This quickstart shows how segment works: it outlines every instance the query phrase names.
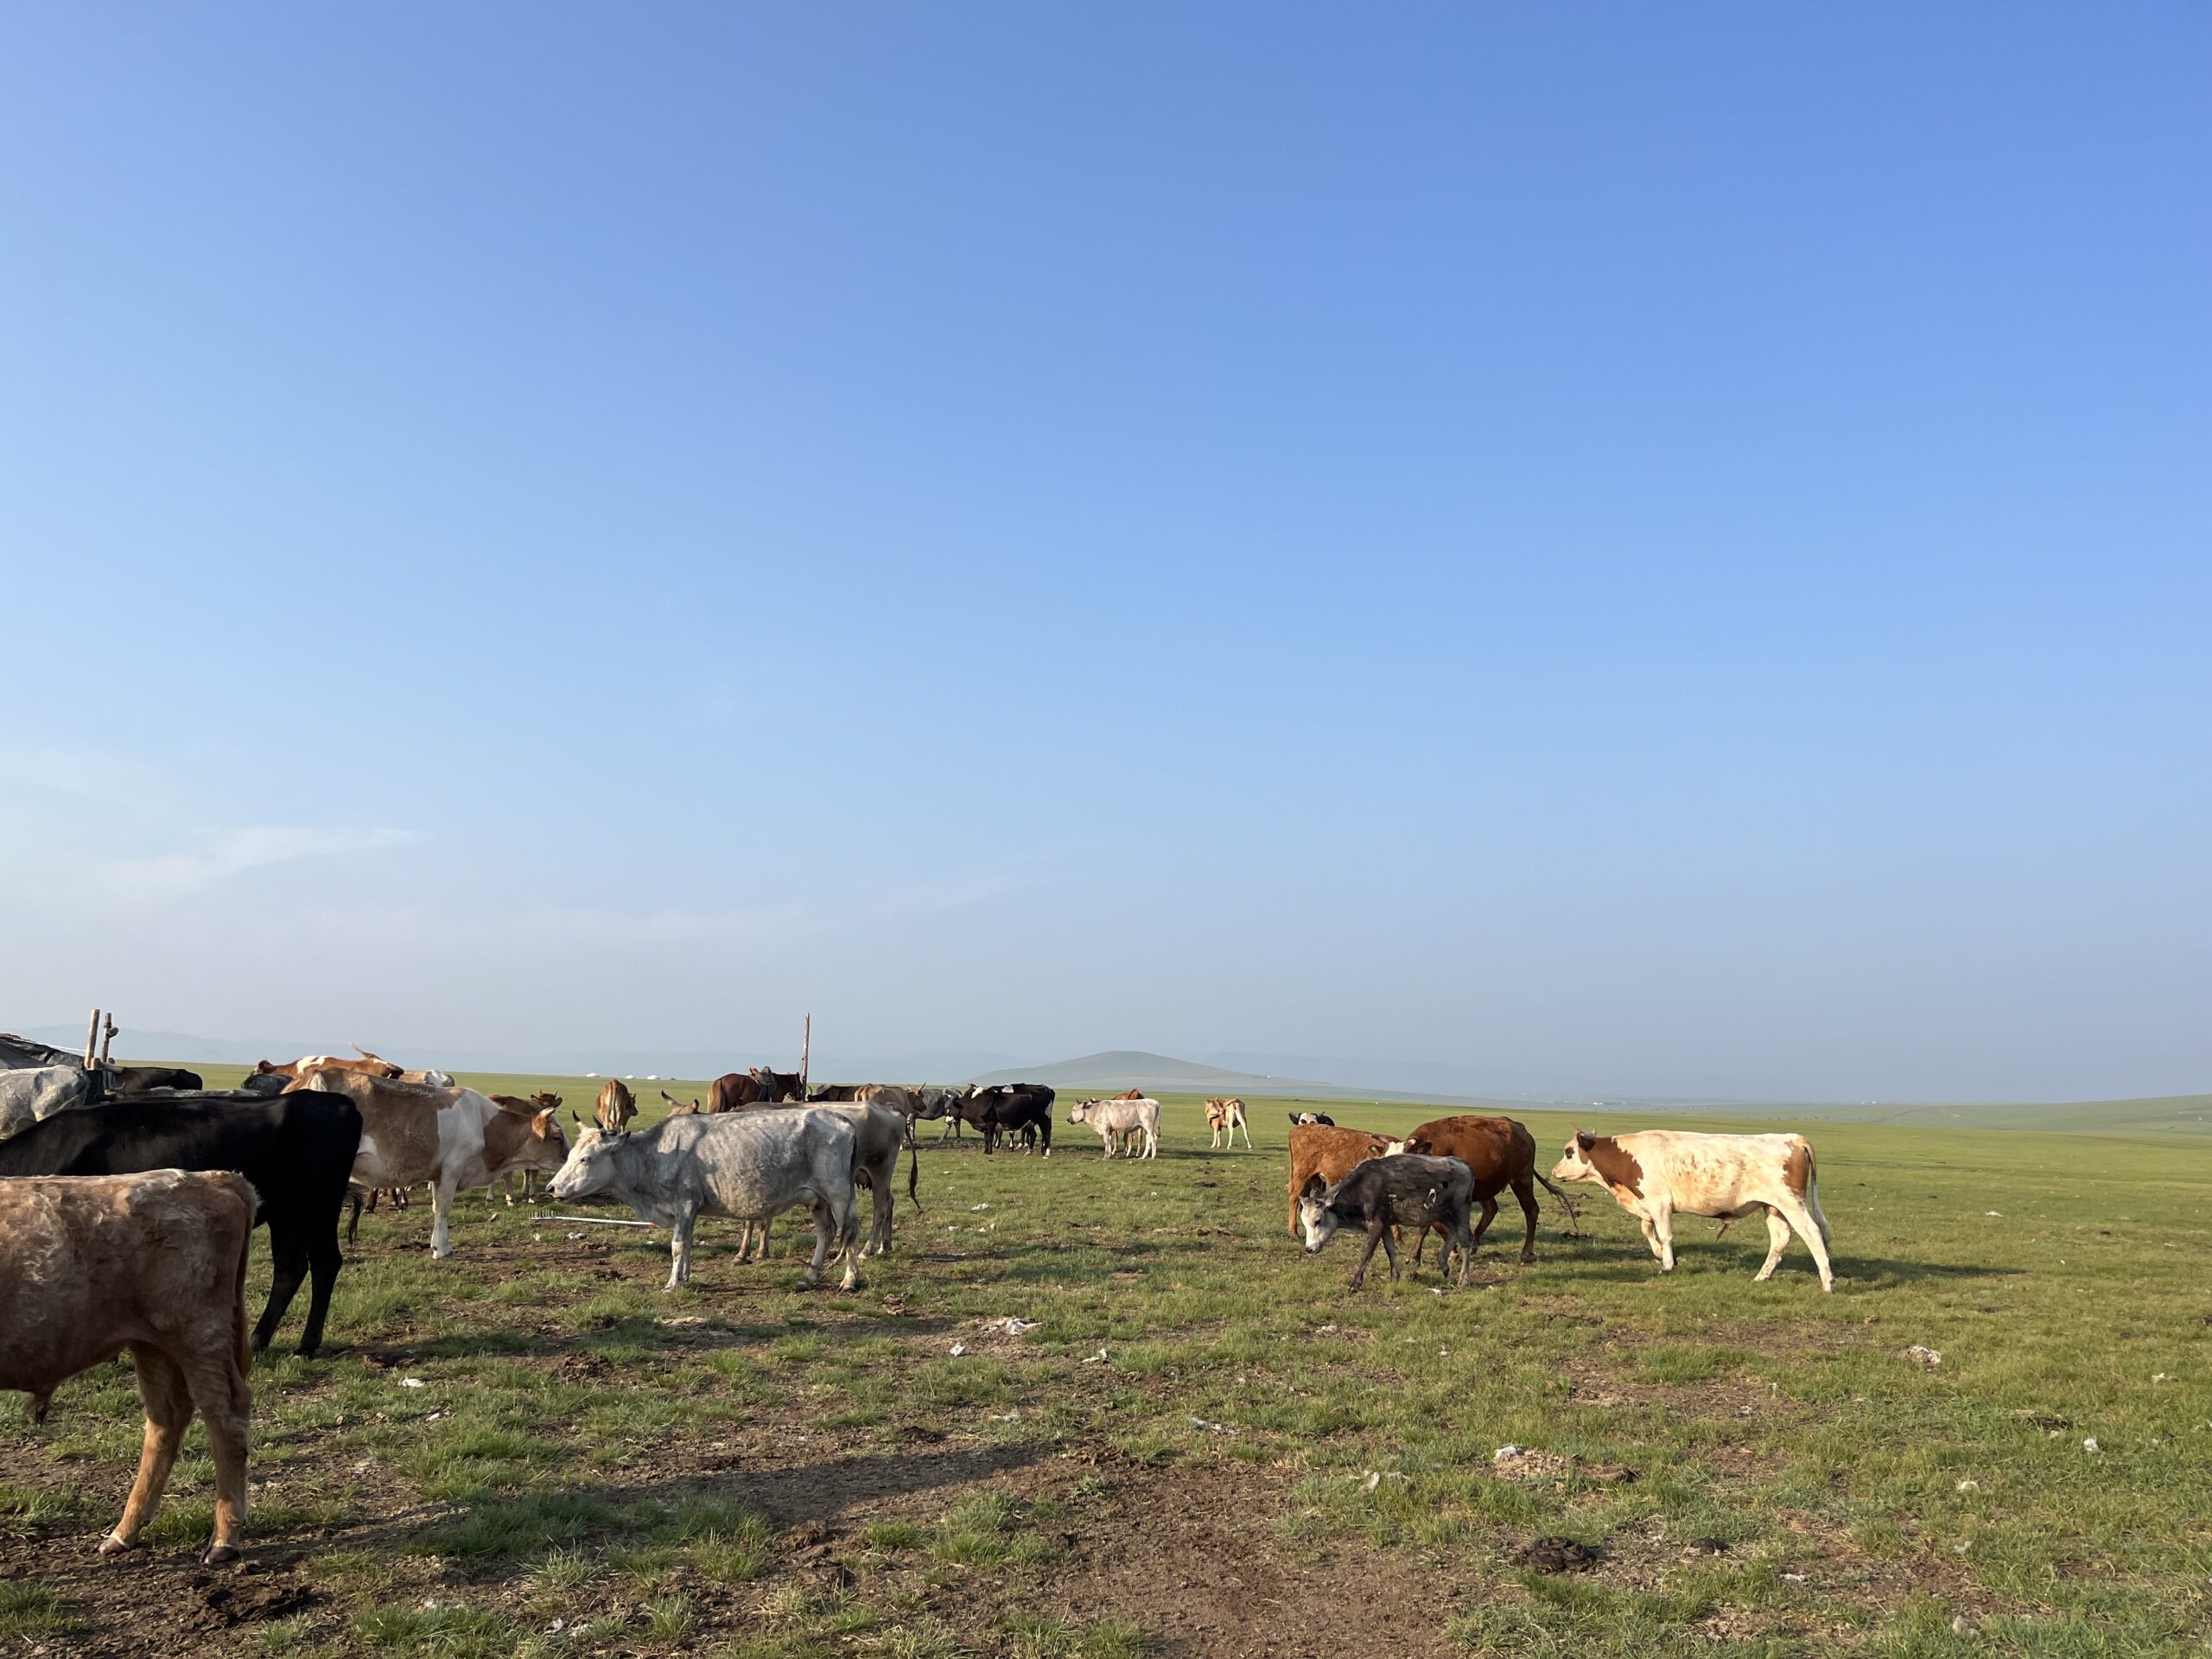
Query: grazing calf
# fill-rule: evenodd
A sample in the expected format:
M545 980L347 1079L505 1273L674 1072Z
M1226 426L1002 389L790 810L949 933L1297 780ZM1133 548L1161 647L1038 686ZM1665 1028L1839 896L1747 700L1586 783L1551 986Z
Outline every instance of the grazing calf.
M254 1350L266 1348L302 1283L312 1274L311 1300L298 1351L311 1357L319 1349L341 1257L338 1234L350 1176L362 1135L362 1116L348 1100L315 1093L266 1100L238 1092L210 1091L122 1099L94 1111L65 1113L0 1143L0 1176L114 1175L171 1169L238 1172L260 1196L258 1219L269 1226L273 1270L270 1294L254 1332Z
M594 1198L627 1205L642 1219L671 1227L672 1266L666 1288L672 1290L688 1280L693 1234L698 1215L709 1212L764 1224L785 1209L805 1204L814 1217L817 1248L801 1287L815 1286L833 1249L846 1263L842 1287L849 1291L857 1285L856 1141L852 1123L836 1111L804 1109L673 1117L634 1134L610 1135L595 1129L584 1129L547 1192L563 1201Z
M597 1099L594 1115L599 1128L609 1134L622 1134L638 1113L634 1098L624 1082L618 1078L610 1078L603 1084Z
M1211 1147L1218 1150L1226 1132L1230 1148L1233 1149L1236 1131L1243 1129L1248 1150L1252 1148L1243 1101L1236 1097L1215 1097L1205 1102L1205 1111L1211 1135Z
M1313 1126L1335 1127L1333 1118L1325 1114L1313 1111L1295 1111L1288 1114L1290 1122L1294 1126Z
M213 1536L203 1560L213 1564L237 1557L245 1516L250 1356L245 1300L248 1248L257 1208L254 1190L241 1175L163 1170L133 1175L0 1180L0 1388L29 1393L34 1422L43 1420L55 1389L67 1378L129 1351L146 1414L139 1467L121 1518L101 1546L103 1554L128 1549L156 1510L194 1410L205 1421L216 1471Z
M1446 1232L1447 1241L1439 1267L1448 1276L1452 1250L1458 1249L1460 1260L1458 1283L1465 1286L1476 1247L1468 1225L1474 1180L1466 1166L1455 1159L1404 1154L1364 1160L1338 1184L1325 1188L1314 1182L1301 1198L1298 1210L1307 1255L1317 1254L1340 1227L1349 1225L1364 1230L1367 1243L1348 1285L1357 1292L1378 1243L1387 1251L1392 1280L1398 1277L1397 1250L1391 1236L1394 1228L1412 1228L1420 1237L1433 1225Z
M1102 1135L1103 1158L1116 1157L1118 1141L1123 1155L1152 1158L1157 1157L1160 1102L1147 1097L1116 1098L1077 1102L1071 1109L1068 1119L1071 1124L1088 1124ZM1144 1149L1141 1154L1132 1151L1139 1134L1143 1137Z
M1361 1160L1386 1154L1389 1144L1385 1137L1370 1132L1331 1126L1294 1126L1289 1135L1290 1166L1287 1230L1294 1238L1299 1236L1299 1204L1317 1176L1325 1186L1342 1180Z
M1473 1195L1483 1212L1472 1235L1477 1246L1498 1212L1497 1193L1510 1187L1524 1212L1526 1229L1520 1261L1532 1263L1539 1211L1534 1189L1539 1181L1566 1206L1571 1227L1575 1218L1573 1204L1560 1189L1535 1170L1536 1147L1534 1136L1523 1124L1509 1117L1466 1115L1444 1117L1426 1122L1390 1148L1391 1153L1455 1158L1468 1166L1474 1179ZM1426 1234L1417 1239L1414 1260L1418 1266Z
M679 1101L662 1090L659 1096L668 1103L670 1109L668 1116L672 1116L696 1115L703 1110L701 1100L696 1097L688 1102Z
M1551 1173L1555 1179L1603 1185L1637 1220L1663 1273L1674 1271L1672 1217L1676 1212L1731 1220L1764 1211L1769 1229L1770 1249L1755 1280L1764 1281L1774 1274L1794 1228L1815 1260L1824 1292L1833 1292L1829 1228L1819 1204L1815 1156L1809 1141L1796 1134L1723 1135L1661 1130L1602 1137L1577 1130Z

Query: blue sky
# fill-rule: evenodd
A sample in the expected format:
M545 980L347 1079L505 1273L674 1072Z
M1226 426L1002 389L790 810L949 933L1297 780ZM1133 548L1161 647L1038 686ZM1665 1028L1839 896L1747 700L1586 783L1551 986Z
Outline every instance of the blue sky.
M35 1025L111 1002L142 1027L420 1046L778 1050L804 1009L846 1054L982 1048L1044 1058L1108 1046L1440 1060L1518 1087L1794 1096L2073 1096L2212 1088L2208 605L2212 597L2211 19L2200 9L1936 8L757 8L12 9L0 22L0 550L13 628L0 676L0 1024Z

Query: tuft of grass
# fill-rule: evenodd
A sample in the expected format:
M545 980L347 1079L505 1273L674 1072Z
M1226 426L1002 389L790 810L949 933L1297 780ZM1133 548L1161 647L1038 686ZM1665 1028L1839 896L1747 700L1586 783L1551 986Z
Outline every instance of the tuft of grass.
M16 1581L0 1583L0 1639L19 1638L28 1643L37 1637L79 1632L90 1628L90 1623L76 1607L42 1585Z

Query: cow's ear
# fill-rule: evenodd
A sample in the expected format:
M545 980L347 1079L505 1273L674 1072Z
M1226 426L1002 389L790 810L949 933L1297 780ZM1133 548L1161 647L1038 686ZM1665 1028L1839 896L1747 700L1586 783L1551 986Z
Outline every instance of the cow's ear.
M1317 1173L1310 1175L1300 1193L1301 1199L1316 1197L1326 1191L1326 1184L1322 1177Z
M1574 1135L1574 1143L1580 1149L1586 1152L1595 1145L1595 1136L1590 1133L1576 1129Z
M554 1114L550 1110L543 1110L532 1116L531 1122L532 1134L540 1140L547 1139L555 1124Z

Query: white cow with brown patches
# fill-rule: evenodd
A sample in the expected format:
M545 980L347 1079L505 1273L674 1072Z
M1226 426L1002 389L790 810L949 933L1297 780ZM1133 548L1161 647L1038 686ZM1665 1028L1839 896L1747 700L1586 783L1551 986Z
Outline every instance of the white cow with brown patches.
M1764 1281L1772 1275L1794 1230L1806 1243L1817 1265L1824 1291L1834 1291L1827 1224L1819 1205L1815 1155L1809 1141L1796 1134L1725 1135L1662 1130L1602 1137L1577 1129L1551 1174L1554 1179L1601 1184L1638 1223L1663 1273L1674 1270L1672 1219L1676 1212L1728 1220L1764 1211L1771 1248L1755 1280Z

